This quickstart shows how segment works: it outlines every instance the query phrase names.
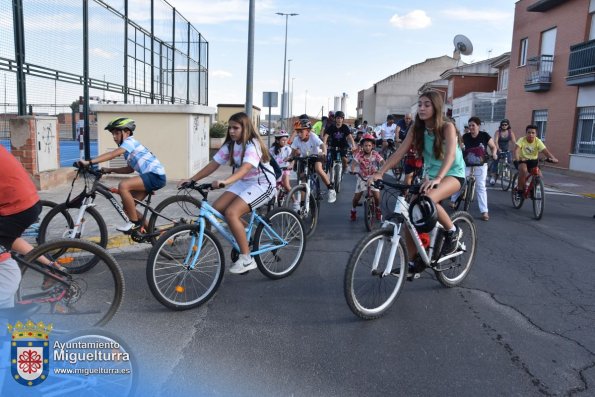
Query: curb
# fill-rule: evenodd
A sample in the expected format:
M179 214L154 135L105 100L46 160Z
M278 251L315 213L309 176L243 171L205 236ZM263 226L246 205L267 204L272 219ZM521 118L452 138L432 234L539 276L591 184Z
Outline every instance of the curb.
M585 193L573 192L566 190L562 189L555 185L545 183L543 184L547 187L552 188L564 193L571 194L584 197L584 198L595 199L595 193Z

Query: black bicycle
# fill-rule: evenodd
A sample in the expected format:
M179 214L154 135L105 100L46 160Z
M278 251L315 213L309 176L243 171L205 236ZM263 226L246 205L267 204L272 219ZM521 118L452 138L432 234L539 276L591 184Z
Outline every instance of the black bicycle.
M89 166L81 167L76 164L77 172L72 182L71 189L65 202L54 207L43 219L40 225L38 238L39 244L58 238L82 239L91 241L105 248L108 242L108 232L106 224L100 212L95 209L95 200L98 194L107 199L125 222L129 222L129 218L113 195L118 193L118 188L110 188L100 181L104 174L99 170ZM136 204L144 208L140 220L143 227L140 231L123 232L134 241L140 243L155 243L162 233L178 225L191 222L197 217L200 210L200 202L188 194L181 194L169 197L159 203L155 208L151 207L152 192L144 201L134 199ZM72 192L79 176L83 178L83 190L78 195L71 199ZM82 271L94 265L92 260L82 268L76 271Z
M455 210L455 211L459 209L461 203L463 203L463 210L468 212L471 202L473 202L475 198L476 189L475 166L470 166L470 171L468 176L466 177L462 187L457 198L454 202L451 202L451 208Z
M284 206L295 210L298 214L304 225L306 237L312 236L316 229L319 216L320 202L322 195L320 188L320 181L314 167L317 156L311 155L304 157L295 157L291 160L295 160L299 183L288 192L285 198Z

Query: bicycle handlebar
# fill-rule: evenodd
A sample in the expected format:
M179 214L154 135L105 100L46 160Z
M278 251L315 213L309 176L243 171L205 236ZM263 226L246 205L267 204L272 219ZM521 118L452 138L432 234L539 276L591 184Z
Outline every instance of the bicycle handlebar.
M412 194L416 194L420 192L421 184L412 184L410 185L398 183L394 183L379 179L375 181L373 185L377 188L381 190L383 189L385 185L392 188L403 191L405 190L409 190Z
M79 163L79 161L75 161L72 166L78 169L77 170L81 172L91 174L99 179L106 173L99 169L99 170L94 168L92 164L86 165L84 166Z

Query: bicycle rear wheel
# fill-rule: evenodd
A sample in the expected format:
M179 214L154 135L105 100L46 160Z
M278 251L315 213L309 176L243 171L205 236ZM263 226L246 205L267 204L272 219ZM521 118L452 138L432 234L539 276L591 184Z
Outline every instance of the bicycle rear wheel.
M176 226L183 224L189 224L198 218L200 210L200 201L195 198L188 195L177 195L166 198L157 205L155 209L156 213L152 213L149 220L147 233L160 233L150 238L150 242L153 246L157 241L160 235Z
M540 220L543 215L545 204L545 198L544 185L542 179L536 177L534 181L533 188L533 195L532 200L534 216L536 220Z
M405 278L407 265L407 251L403 239L399 239L396 253L393 263L389 263L389 254L391 249L392 228L384 228L372 232L363 238L354 249L351 255L345 271L344 282L344 292L347 303L352 312L359 317L367 320L382 317L391 307L401 292ZM381 275L388 266L399 270L386 276ZM375 269L373 264L375 258L380 258Z
M292 211L285 208L277 208L268 214L264 221L288 244L286 246L273 250L265 252L255 256L255 260L260 271L266 276L272 279L278 279L286 277L293 273L297 268L301 262L305 251L306 239L304 228L301 219ZM257 228L254 235L254 251L271 246L279 245L282 241L278 238L261 222Z
M508 191L511 185L512 181L512 173L509 163L504 163L506 164L502 165L501 174L499 175L501 184L501 187L503 191Z
M439 270L434 270L436 277L441 284L447 287L453 287L462 283L467 276L474 262L477 249L477 234L475 225L473 219L468 212L454 212L450 217L456 227L461 230L462 235L459 241L458 251L464 251L463 254L441 263L437 266Z
M86 241L71 239L59 239L41 245L28 253L23 259L27 262L34 263L38 257L43 256L63 266L71 276L67 286L57 281L48 288L44 280L45 275L25 266L21 266L22 278L16 297L17 303L24 304L36 303L40 305L40 309L36 314L42 321L54 324L55 329L62 332L79 330L104 325L110 321L117 312L123 299L125 289L122 271L114 258L104 249L97 245ZM95 261L95 265L87 271L79 274L70 272L72 268L78 268L83 264L89 262L91 257Z
M515 209L520 209L522 206L524 201L523 190L522 192L521 190L519 195L517 195L518 187L518 173L517 173L513 176L511 186L512 184L511 194L512 204Z
M303 223L307 238L311 237L314 233L317 225L319 208L314 195L311 190L309 201L309 207L306 211L305 205L306 187L302 185L297 185L290 190L285 199L284 207L290 208L294 208L294 203L297 202L300 204L298 214Z
M152 294L163 305L174 310L185 310L197 307L209 300L216 292L222 280L225 266L225 261L222 248L216 237L209 231L205 229L200 253L194 268L190 268L199 243L199 224L181 225L171 229L162 235L151 250L147 261L146 276Z
M38 240L40 245L57 239L67 238L74 227L80 208L68 208L64 202L54 207L43 219L40 225ZM93 207L87 207L83 216L80 227L75 239L92 242L106 249L108 242L108 234L107 227L103 218L99 212ZM78 262L77 267L73 266L68 270L72 273L81 273L87 271L95 265L96 259L92 257L88 257L88 262ZM60 256L61 252L57 251L53 255Z

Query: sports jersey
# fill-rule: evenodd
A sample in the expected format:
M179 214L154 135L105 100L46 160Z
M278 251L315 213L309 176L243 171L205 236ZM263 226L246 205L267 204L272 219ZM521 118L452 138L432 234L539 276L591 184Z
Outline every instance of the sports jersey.
M394 140L395 138L396 128L397 126L394 122L390 127L386 122L382 124L381 129L381 138L385 140L389 139Z
M36 189L28 173L16 158L12 154L8 152L4 146L0 145L0 216L7 216L16 214L30 208L40 200Z
M320 120L313 124L312 128L312 132L313 132L318 136L320 136L321 130L322 132L323 124Z
M130 136L124 140L120 147L126 150L124 156L128 165L140 174L153 173L160 175L165 175L165 171L164 168L157 158L143 145L132 137Z
M363 151L359 151L354 157L354 160L359 164L360 173L363 177L367 177L375 173L379 169L379 165L383 160L382 156L373 149L369 155L365 154Z
M231 142L223 145L220 148L213 158L214 161L221 165L222 165L230 161L230 147L233 143L233 157L236 169L240 167L245 163L250 163L253 167L247 174L243 176L242 181L264 183L269 182L274 185L276 180L272 166L268 163L262 163L263 167L269 171L263 171L259 165L261 163L262 153L260 143L254 139L246 143L244 155L242 159L242 145Z
M271 146L269 150L270 155L273 157L281 168L286 168L288 164L286 160L291 155L292 151L291 147L288 145L282 146L284 147L279 148L279 153L275 155L275 146Z
M295 149L299 150L301 156L318 155L320 150L318 149L323 143L321 139L317 135L310 133L308 140L304 142L298 137L292 142L291 147Z
M520 156L521 160L537 160L540 152L547 147L543 143L539 138L535 137L534 141L530 143L526 139L526 137L523 137L516 141L516 145L521 149Z

